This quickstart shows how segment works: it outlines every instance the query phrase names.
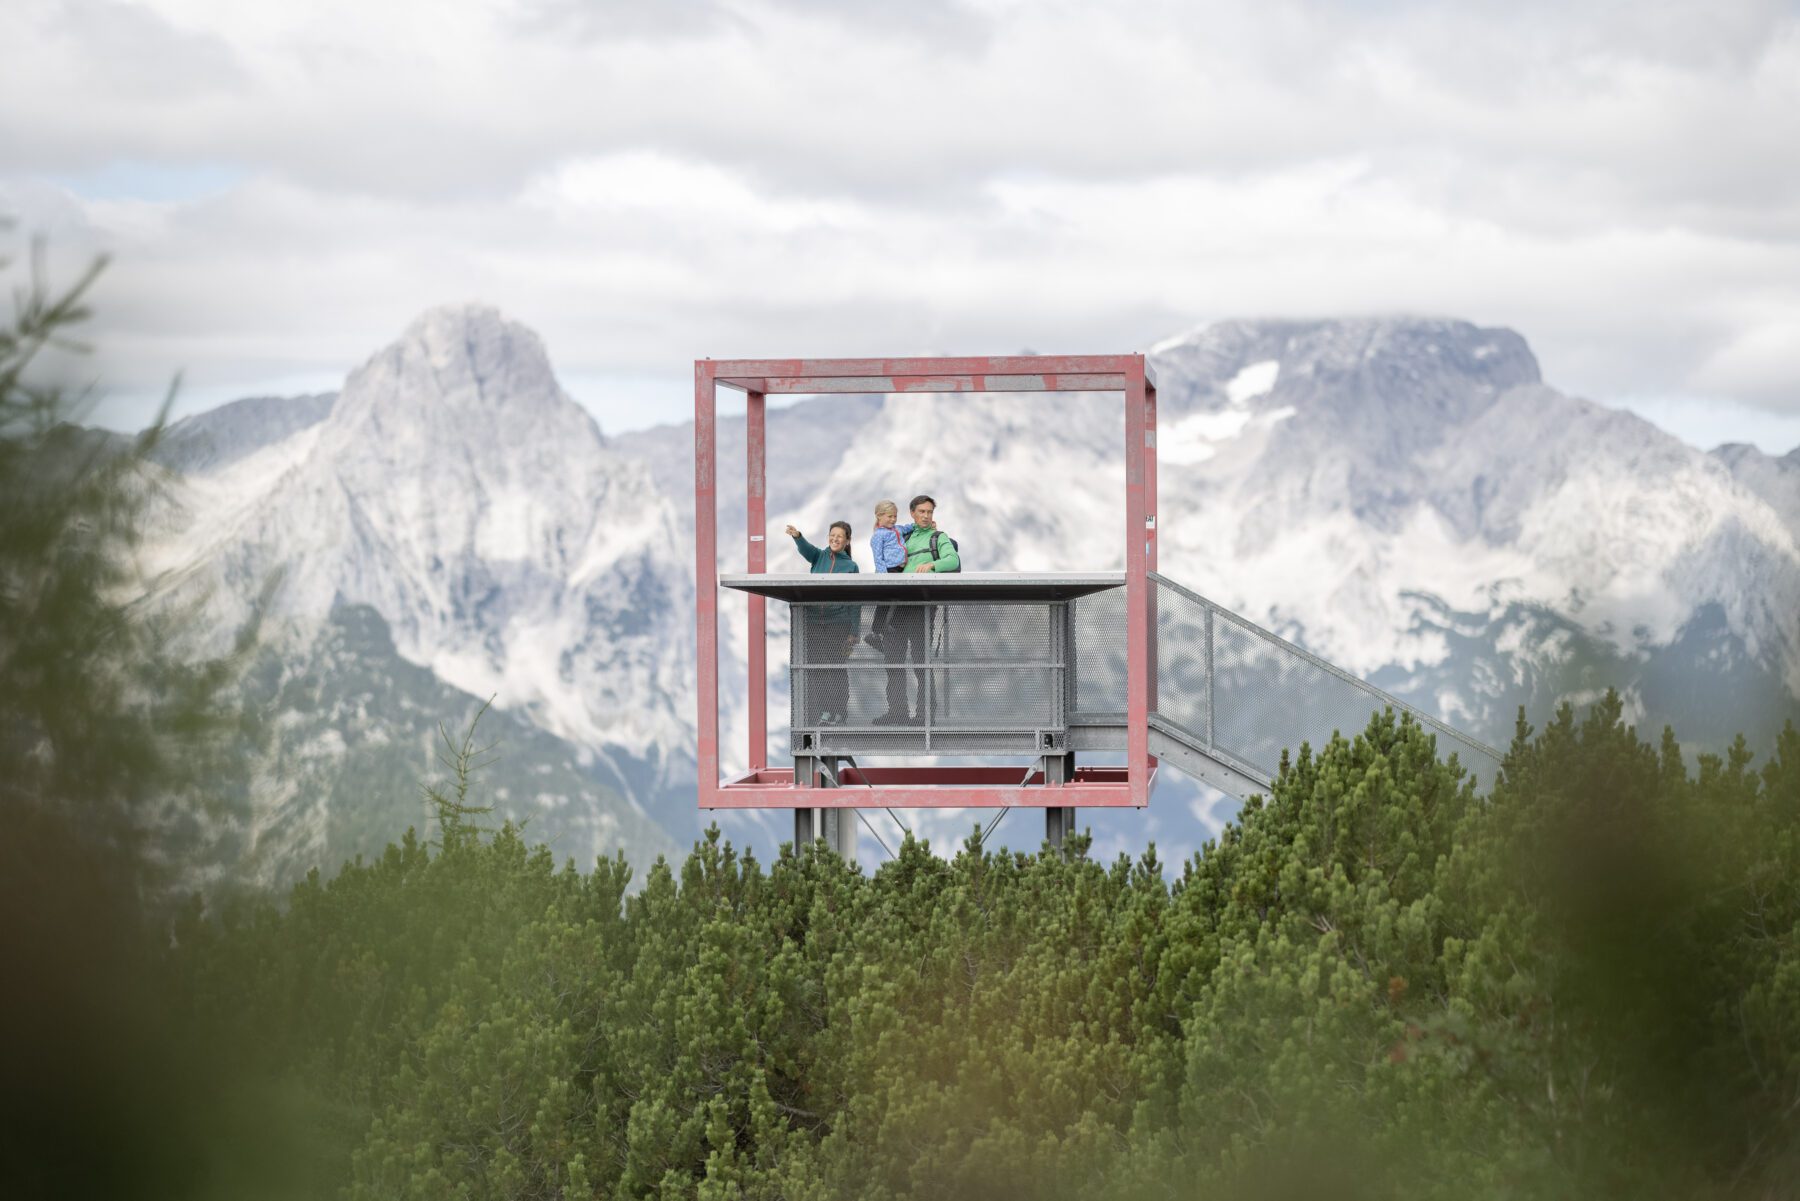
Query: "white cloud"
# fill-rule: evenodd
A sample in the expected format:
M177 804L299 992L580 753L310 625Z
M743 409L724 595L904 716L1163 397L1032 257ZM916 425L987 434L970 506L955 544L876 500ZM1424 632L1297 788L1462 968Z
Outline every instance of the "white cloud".
M16 47L0 80L0 201L74 253L106 247L118 255L100 296L102 374L122 397L152 396L182 366L199 398L346 370L430 303L488 299L536 327L609 425L681 415L688 359L704 354L1130 348L1203 319L1422 310L1511 325L1532 339L1552 383L1591 396L1710 395L1780 413L1800 406L1800 18L1785 3L1653 4L1621 9L1543 4L1019 3L842 6L807 0L705 0L670 6L560 4L554 0L243 5L214 0L20 0L0 8L0 44Z
M1694 375L1695 382L1720 392L1766 403L1770 408L1790 410L1800 417L1800 333L1800 306L1785 312L1777 311L1747 315L1745 326L1700 364Z

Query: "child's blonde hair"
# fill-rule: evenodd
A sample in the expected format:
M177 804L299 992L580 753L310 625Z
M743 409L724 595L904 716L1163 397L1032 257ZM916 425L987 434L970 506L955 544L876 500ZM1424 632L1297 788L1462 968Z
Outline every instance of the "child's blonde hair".
M877 518L886 515L892 514L897 516L897 503L892 500L880 500L875 506L874 513Z

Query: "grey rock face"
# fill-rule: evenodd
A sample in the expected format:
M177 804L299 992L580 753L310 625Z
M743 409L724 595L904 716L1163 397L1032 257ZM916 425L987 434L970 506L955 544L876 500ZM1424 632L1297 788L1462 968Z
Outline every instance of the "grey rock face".
M286 398L268 397L243 399L172 423L153 457L164 466L185 474L204 474L228 467L253 454L321 421L328 415L337 396L336 392Z
M1800 446L1778 458L1747 444L1724 444L1711 452L1742 485L1766 501L1784 520L1800 542Z

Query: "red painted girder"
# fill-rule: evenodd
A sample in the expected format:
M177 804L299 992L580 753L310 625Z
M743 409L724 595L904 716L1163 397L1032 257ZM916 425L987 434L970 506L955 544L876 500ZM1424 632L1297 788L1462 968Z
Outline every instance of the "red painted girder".
M1070 356L982 356L927 358L704 360L700 360L708 374L722 383L758 390L754 382L769 379L813 381L811 388L824 391L822 381L851 378L978 376L1062 376L1123 375L1140 363L1148 375L1149 369L1141 354Z
M1148 746L1149 682L1156 665L1149 652L1150 585L1148 579L1149 546L1153 531L1147 526L1156 499L1147 492L1153 485L1153 471L1147 462L1154 439L1148 387L1140 367L1128 373L1125 403L1125 439L1126 639L1127 761L1131 774L1130 789L1134 804L1148 803L1152 762Z
M701 808L845 808L1134 807L1124 768L1077 768L1077 779L1071 784L1044 786L1041 773L1036 774L1037 784L1020 786L1019 769L1007 767L892 767L846 770L846 784L838 788L795 787L790 768L767 768L701 792Z
M724 786L701 792L700 808L707 809L818 808L872 809L889 808L1048 808L1052 807L1115 808L1144 807L1133 799L1131 786L1123 783L1035 787L925 786L894 785L873 787L805 788L770 786Z
M704 360L716 377L773 376L823 377L968 374L1123 373L1137 354L986 356L721 360Z
M752 392L747 395L746 418L747 573L763 573L766 568L766 506L765 399L761 393ZM767 731L766 598L753 595L749 599L748 640L748 764L753 770L767 766Z
M1145 392L1144 487L1147 507L1146 552L1146 568L1148 572L1158 572L1160 537L1157 434L1158 394L1153 384L1146 383ZM1156 712L1159 704L1159 671L1157 590L1152 587L1146 590L1146 643L1144 665L1147 678L1147 710ZM1148 753L1146 732L1146 758L1153 769L1157 763L1156 758Z
M716 518L715 386L707 364L697 362L695 374L695 516L693 538L696 566L696 603L697 723L696 760L700 781L717 780L719 769L718 710L718 676Z
M856 783L1006 786L1018 786L1021 779L1019 768L1008 766L987 766L902 765L864 768L846 768L847 778ZM791 786L793 782L793 767L765 767L724 782L726 787L751 786ZM1124 767L1085 767L1077 767L1076 783L1123 783L1128 776ZM1041 771L1035 771L1031 780L1041 785L1043 777Z
M720 384L768 394L896 394L918 392L1058 392L1123 391L1126 376L1117 373L1087 374L1041 373L1029 375L916 375L892 376L796 377L770 376L719 379Z

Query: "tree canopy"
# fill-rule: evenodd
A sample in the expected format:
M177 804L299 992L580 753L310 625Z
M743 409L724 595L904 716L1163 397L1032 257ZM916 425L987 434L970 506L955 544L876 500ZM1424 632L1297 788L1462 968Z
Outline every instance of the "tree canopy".
M193 1019L302 1104L319 1185L374 1197L992 1197L1786 1195L1800 1182L1800 735L1791 728L1760 772L1742 748L1687 769L1672 738L1642 743L1611 696L1580 718L1569 708L1539 734L1521 727L1495 791L1479 798L1416 724L1379 714L1360 735L1302 751L1216 841L1168 879L1153 850L1134 861L966 846L946 860L913 840L869 876L820 848L785 848L767 865L709 833L680 866L657 862L634 894L624 861L561 867L511 829L447 839L436 853L415 838L271 902L185 925L167 965Z

